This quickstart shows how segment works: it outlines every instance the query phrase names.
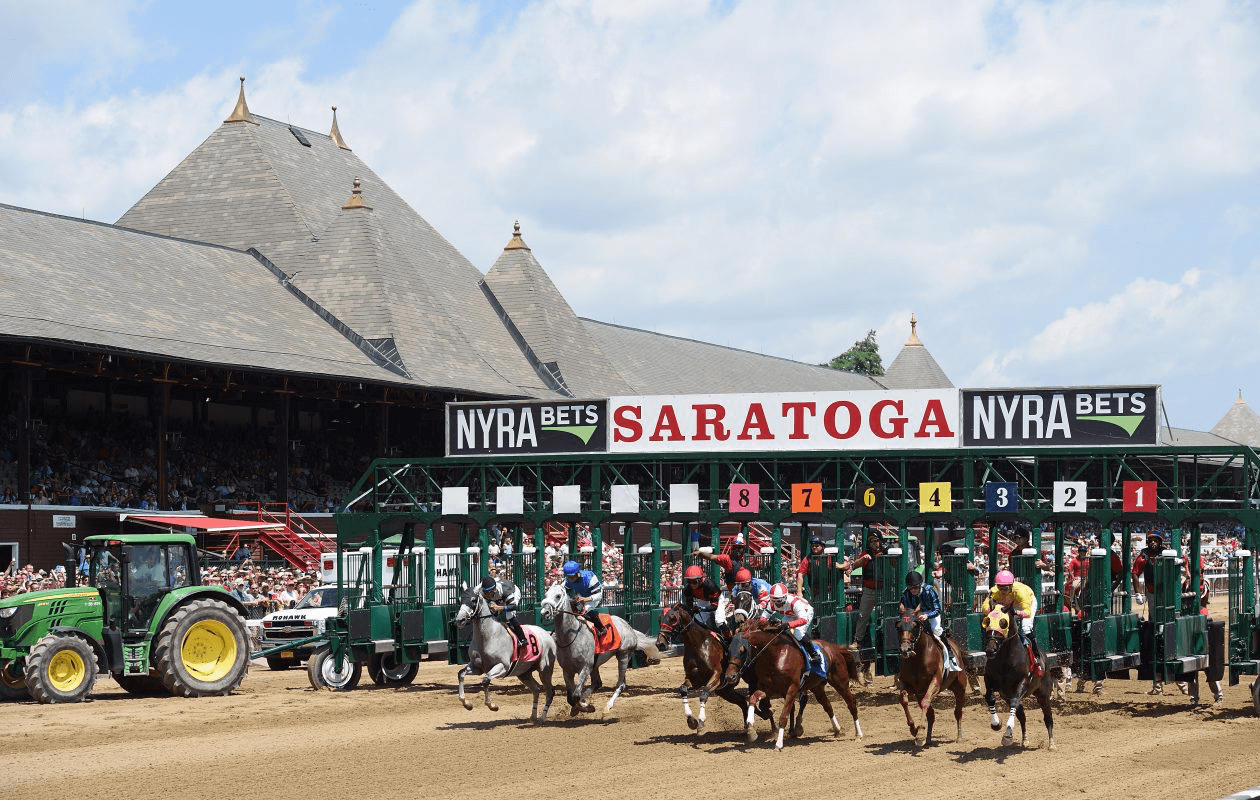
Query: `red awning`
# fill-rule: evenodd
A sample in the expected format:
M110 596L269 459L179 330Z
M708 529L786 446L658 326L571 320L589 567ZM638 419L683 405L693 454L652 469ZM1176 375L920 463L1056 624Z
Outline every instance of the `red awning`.
M202 531L229 532L243 532L284 529L284 524L262 522L255 520L214 518L201 515L174 515L170 516L121 514L120 520L128 520L168 530L172 528L192 528Z

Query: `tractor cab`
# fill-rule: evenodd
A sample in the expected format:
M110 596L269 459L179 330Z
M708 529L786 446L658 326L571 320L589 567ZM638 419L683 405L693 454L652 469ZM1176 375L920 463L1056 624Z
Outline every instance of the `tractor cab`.
M193 585L196 578L191 537L173 537L172 541L148 542L114 538L89 539L89 584L100 592L105 610L104 628L120 630L125 641L143 640L149 635L152 618L163 597L173 590Z

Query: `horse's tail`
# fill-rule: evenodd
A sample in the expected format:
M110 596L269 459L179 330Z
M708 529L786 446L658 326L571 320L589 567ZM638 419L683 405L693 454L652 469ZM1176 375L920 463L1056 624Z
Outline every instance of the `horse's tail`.
M662 654L657 647L654 640L648 635L635 630L637 639L635 649L644 654L647 659L649 664L654 664L660 662L662 658Z
M848 673L848 678L851 682L860 680L861 666L854 651L847 647L841 647L840 652L845 662Z

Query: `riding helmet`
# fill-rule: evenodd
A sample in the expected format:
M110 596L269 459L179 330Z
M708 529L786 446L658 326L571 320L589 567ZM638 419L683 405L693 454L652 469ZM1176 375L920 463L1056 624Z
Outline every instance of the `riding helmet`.
M921 586L923 583L923 575L916 571L911 571L906 576L906 583L907 587L912 587Z
M770 594L771 601L777 606L782 607L786 602L788 593L785 585L781 583L776 583L772 588Z
M704 577L703 570L699 565L692 565L687 567L684 573L684 579L688 580L697 579L701 579Z
M822 545L824 544L821 538L817 536L812 536L810 540L811 547L816 546Z
M484 594L492 591L497 588L497 582L492 576L485 576L481 583L481 592Z
M580 571L580 566L576 561L570 560L563 563L563 574L568 578L576 577Z
M752 575L750 571L746 568L740 568L735 575L735 583L745 583L751 581Z
M1009 570L1001 570L996 577L996 584L999 586L1011 586L1015 581L1013 573Z

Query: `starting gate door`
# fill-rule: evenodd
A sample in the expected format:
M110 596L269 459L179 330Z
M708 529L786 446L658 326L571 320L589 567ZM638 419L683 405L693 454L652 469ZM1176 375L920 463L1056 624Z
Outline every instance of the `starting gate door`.
M1154 570L1156 585L1148 597L1149 617L1147 637L1150 643L1150 658L1143 660L1153 671L1154 679L1166 682L1184 680L1183 674L1206 668L1208 659L1207 652L1206 619L1200 614L1183 614L1182 582L1180 572L1180 560L1173 551L1164 551L1164 555L1155 558Z
M1139 620L1136 613L1125 613L1124 594L1113 592L1112 586L1116 576L1111 576L1111 555L1105 548L1097 547L1090 552L1088 577L1080 603L1084 617L1082 623L1080 671L1083 677L1093 680L1102 680L1108 672L1139 666L1142 660L1139 631Z
M872 615L869 627L872 633L872 644L875 648L874 657L878 673L882 675L893 675L899 670L900 639L897 624L900 617L899 609L906 571L906 560L900 548L893 547L875 559L875 566L877 600ZM863 661L867 660L863 652Z
M961 645L965 654L968 669L975 672L983 670L986 658L983 646L983 633L976 598L976 574L969 566L971 555L967 548L955 548L953 552L945 554L942 559L942 584L939 588L942 601L942 624L949 630L951 637Z
M1260 628L1257 618L1255 567L1252 553L1247 550L1237 550L1228 560L1229 640L1230 686L1239 683L1241 675L1260 675Z
M1050 668L1067 665L1071 661L1072 649L1071 629L1072 614L1062 611L1057 591L1042 592L1042 573L1037 564L1037 550L1026 550L1021 553L1012 553L1010 557L1011 569L1019 581L1033 589L1038 598L1038 612L1034 619L1033 634Z
M661 569L659 552L649 544L625 556L623 563L623 590L621 607L615 611L628 621L635 630L654 635L658 632L661 603Z

